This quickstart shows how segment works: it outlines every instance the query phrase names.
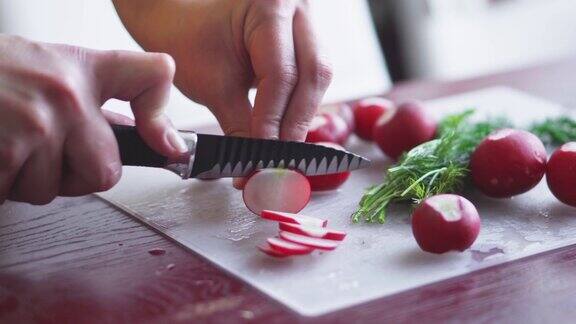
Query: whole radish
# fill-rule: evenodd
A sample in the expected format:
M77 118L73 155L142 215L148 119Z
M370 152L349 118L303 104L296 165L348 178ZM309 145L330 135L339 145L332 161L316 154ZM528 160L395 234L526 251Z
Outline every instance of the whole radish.
M284 169L262 169L257 171L248 178L245 184L243 192L243 199L246 206L254 213L258 215L264 210L272 210L291 213L296 213L303 209L308 203L310 199L311 190L309 182L305 176L296 171Z
M383 98L373 97L375 98L370 98L361 100L356 103L353 110L354 116L355 126L354 130L357 136L368 141L373 141L373 129L378 119L385 113L391 114L395 111L395 106L393 102Z
M471 246L478 236L480 229L480 218L476 209L472 203L466 199L460 196L451 194L442 194L427 198L415 209L412 215L412 228L413 234L417 242L421 249L427 252L439 254L451 251L463 251Z
M314 143L321 142L330 142L343 145L348 138L351 132L346 123L339 115L332 113L322 113L315 116L312 121L306 138L306 142Z
M506 198L526 192L538 184L546 171L546 163L547 155L544 145L538 137L528 131L513 129L502 129L491 134L480 143L471 156L470 167L473 183L479 190L488 196L496 198Z
M396 160L404 153L417 146L434 138L436 132L437 124L425 111L421 103L417 101L409 101L400 105L393 114L384 114L377 122L374 128L373 137L374 140L385 154L392 159Z
M345 172L332 174L311 176L307 176L308 180L309 180L312 191L322 191L333 190L338 188L347 181L350 175L350 170ZM338 144L327 142L318 142L316 144L325 146L341 150L344 150L344 148Z
M349 104L345 103L336 103L332 104L324 105L319 108L319 113L324 113L324 112L337 115L341 117L346 123L350 132L354 130L355 126L355 122L353 109Z
M546 175L547 183L550 190L557 199L568 205L576 207L576 142L570 142L563 145L552 154L547 164Z

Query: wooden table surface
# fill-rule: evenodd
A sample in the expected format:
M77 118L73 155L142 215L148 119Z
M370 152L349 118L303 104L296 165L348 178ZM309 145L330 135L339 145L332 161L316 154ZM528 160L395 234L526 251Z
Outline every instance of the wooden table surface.
M551 323L570 322L576 317L576 245L486 269L316 318L303 318L224 272L195 254L168 240L124 213L93 196L73 199L58 199L50 205L39 207L11 204L0 211L0 323L7 323L141 323L154 322L231 323L254 322L281 323L362 323L366 322L391 323L418 321L435 322L489 322L526 323L547 321ZM458 82L417 82L398 85L387 95L395 99L412 98L428 99L490 86L503 85L514 87L570 107L576 107L576 58L536 67ZM148 251L155 248L166 250L164 255L151 255Z

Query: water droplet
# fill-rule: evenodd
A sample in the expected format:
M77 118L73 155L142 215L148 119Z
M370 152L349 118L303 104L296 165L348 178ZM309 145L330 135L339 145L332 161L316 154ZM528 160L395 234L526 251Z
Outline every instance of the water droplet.
M164 249L160 248L153 248L149 250L148 249L148 253L154 256L158 256L163 255L167 252Z
M250 320L254 318L254 313L251 311L247 310L243 310L241 311L240 312L240 316L244 319Z

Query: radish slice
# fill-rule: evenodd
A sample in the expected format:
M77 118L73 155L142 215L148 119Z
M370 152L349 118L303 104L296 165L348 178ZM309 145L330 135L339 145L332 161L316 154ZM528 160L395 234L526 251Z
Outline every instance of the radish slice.
M264 253L271 256L281 258L287 257L290 255L282 253L277 250L276 250L273 248L268 244L263 244L258 246L258 249Z
M312 248L316 249L327 250L334 250L339 244L339 242L332 240L328 240L320 238L315 238L307 236L297 234L285 231L280 231L279 235L283 239L287 241L295 243Z
M312 226L319 227L326 227L328 221L314 217L283 212L268 210L263 210L260 214L262 218L279 222L296 224Z
M346 234L345 232L330 229L326 228L322 228L314 226L293 224L287 223L279 223L279 229L283 231L289 232L314 238L319 238L338 241L341 241L345 238Z
M297 171L282 169L263 169L255 172L246 182L243 192L243 199L246 206L254 213L258 215L263 210L277 210L292 213L300 212L308 203L310 198L311 190L309 182L306 177Z
M311 247L300 244L294 242L290 242L286 240L279 238L273 237L267 239L268 245L269 243L270 248L279 253L286 255L303 255L311 253L314 250Z

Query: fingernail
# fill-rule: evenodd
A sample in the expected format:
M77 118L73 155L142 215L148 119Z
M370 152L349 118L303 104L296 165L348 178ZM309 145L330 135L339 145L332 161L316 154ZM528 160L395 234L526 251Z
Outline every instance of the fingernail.
M170 129L167 133L167 139L170 144L174 149L180 153L187 153L188 151L188 147L185 141L178 133L175 129Z

